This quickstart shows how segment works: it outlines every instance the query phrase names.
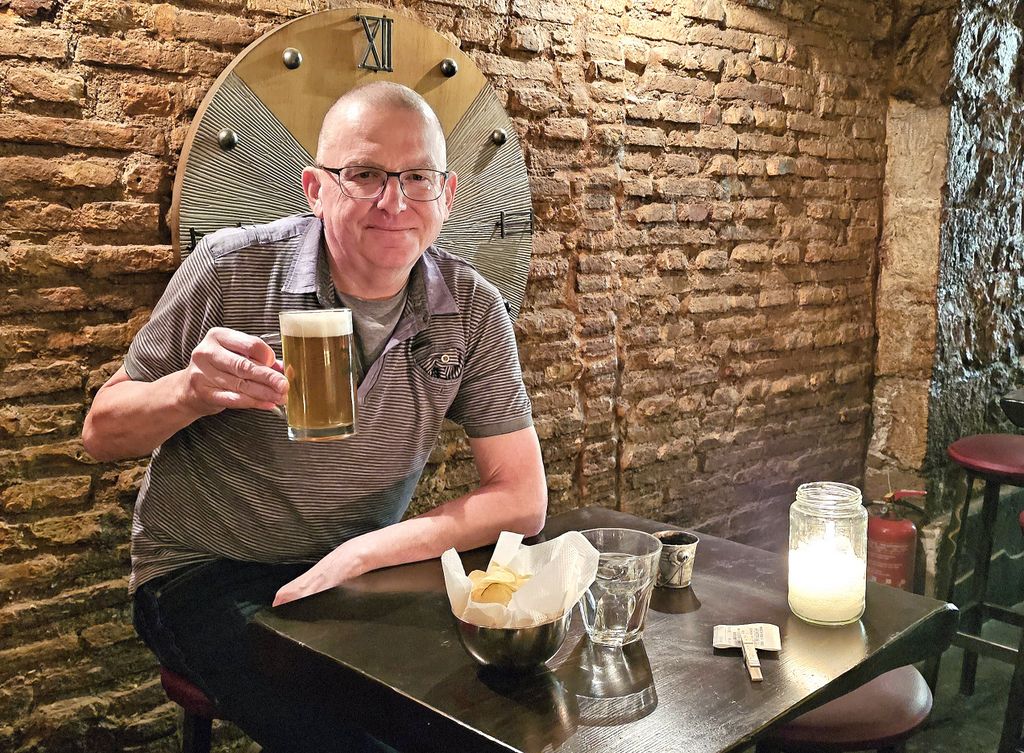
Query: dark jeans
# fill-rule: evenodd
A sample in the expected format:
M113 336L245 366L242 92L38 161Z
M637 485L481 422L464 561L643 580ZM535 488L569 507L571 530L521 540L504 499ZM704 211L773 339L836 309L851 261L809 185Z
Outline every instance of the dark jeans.
M141 585L134 597L134 622L137 632L165 667L189 679L208 694L228 717L268 752L294 752L395 753L392 749L361 730L337 718L337 713L307 689L316 685L315 678L305 678L305 693L292 686L284 686L260 672L246 626L258 611L270 605L278 589L307 569L309 565L272 565L220 560L184 568Z

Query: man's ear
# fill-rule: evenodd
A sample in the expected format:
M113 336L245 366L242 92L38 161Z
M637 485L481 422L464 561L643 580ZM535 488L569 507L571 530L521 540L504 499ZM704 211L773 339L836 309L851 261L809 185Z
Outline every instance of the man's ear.
M457 185L457 176L455 172L450 172L446 181L444 190L443 199L445 206L445 220L449 216L452 208Z
M322 189L321 178L320 173L317 168L312 167L308 167L303 170L302 177L302 188L310 209L316 217L321 218L323 213L322 204L320 193Z

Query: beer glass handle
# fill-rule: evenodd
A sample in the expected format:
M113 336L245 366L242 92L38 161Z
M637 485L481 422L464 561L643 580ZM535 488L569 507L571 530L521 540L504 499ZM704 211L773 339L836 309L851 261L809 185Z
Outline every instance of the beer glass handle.
M266 333L258 336L259 338L275 349L275 358L277 352L279 352L282 346L282 339L280 333ZM279 405L270 410L281 418L287 419L286 407L283 405Z

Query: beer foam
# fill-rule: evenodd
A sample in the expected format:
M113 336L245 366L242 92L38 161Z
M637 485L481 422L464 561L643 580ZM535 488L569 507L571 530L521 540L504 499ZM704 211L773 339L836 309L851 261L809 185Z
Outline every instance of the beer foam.
M316 338L338 337L351 334L353 330L351 310L347 309L323 310L281 312L280 319L281 336Z

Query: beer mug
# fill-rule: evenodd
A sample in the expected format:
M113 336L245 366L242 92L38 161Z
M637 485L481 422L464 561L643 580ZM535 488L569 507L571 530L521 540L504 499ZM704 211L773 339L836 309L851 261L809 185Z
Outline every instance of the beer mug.
M355 360L353 356L353 328L351 309L343 309L281 311L279 315L280 332L261 336L269 344L281 343L285 377L290 381L286 406L279 406L277 412L287 419L289 439L297 441L323 441L344 438L355 433L357 425Z

